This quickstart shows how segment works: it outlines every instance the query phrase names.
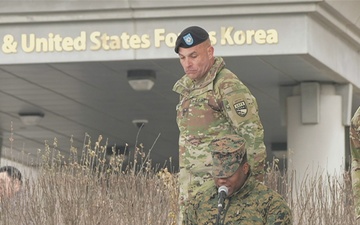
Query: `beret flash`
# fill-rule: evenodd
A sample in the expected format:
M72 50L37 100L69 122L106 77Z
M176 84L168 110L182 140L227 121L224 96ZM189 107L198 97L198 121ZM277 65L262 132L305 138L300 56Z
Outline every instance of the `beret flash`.
M183 30L178 37L176 41L175 50L176 53L180 52L179 51L179 47L188 48L195 46L205 41L209 38L209 33L202 28L197 26L192 26Z

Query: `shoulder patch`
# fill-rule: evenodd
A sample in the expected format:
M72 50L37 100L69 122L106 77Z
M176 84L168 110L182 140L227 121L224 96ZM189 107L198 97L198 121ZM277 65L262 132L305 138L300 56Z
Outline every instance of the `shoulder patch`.
M248 108L244 100L236 100L233 105L234 108L236 112L239 116L244 117L246 116L248 112Z

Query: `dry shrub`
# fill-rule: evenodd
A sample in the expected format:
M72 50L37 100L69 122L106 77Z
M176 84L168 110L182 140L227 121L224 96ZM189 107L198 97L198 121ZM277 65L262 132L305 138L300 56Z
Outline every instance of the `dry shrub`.
M6 199L1 202L0 224L5 225L103 225L171 225L177 223L178 201L178 185L176 176L164 169L156 170L151 166L151 160L144 152L142 144L136 147L130 163L125 163L128 157L124 154L114 154L110 156L105 154L106 142L102 145L102 136L93 144L88 136L79 155L75 147L70 147L70 156L67 160L57 150L57 143L56 138L52 146L46 145L44 150L38 155L41 162L37 179L33 180L25 180L22 192L13 199ZM319 174L312 177L308 176L301 182L296 181L294 173L287 173L279 170L276 159L267 168L265 179L266 184L284 196L292 210L295 225L355 225L350 176L347 172L338 177Z
M177 208L177 179L165 169L156 172L151 166L150 160L145 157L142 144L135 148L132 164L125 164L125 155L114 154L110 156L105 154L106 144L101 145L101 135L92 147L90 138L86 137L87 141L82 150L81 157L77 159L77 149L71 146L70 157L66 160L56 148L57 143L55 138L52 148L48 144L39 156L41 163L37 180L25 180L21 193L13 199L6 199L2 201L0 217L0 224L9 225L26 225L30 224L39 225L53 225L57 224L76 225L106 225L117 224L121 225L160 224L166 225L175 224Z
M300 181L296 180L296 175L295 171L288 173L279 170L277 164L276 158L268 168L265 178L265 184L277 191L287 200L292 211L294 221L293 222L294 225L355 225L360 223L355 220L353 197L351 182L351 178L349 172L345 172L339 176L326 174L315 171L310 176L310 173L306 175L304 179Z

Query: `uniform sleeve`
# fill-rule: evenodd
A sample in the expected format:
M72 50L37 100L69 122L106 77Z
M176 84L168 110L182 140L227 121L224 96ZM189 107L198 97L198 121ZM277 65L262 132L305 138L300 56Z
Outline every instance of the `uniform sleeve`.
M283 200L280 196L275 195L271 205L269 206L267 214L266 225L292 225L292 213L285 200Z
M196 225L196 218L195 209L193 204L188 202L185 207L184 213L183 214L183 218L182 225Z
M264 137L264 131L258 112L258 106L255 98L244 84L233 74L225 74L218 79L216 88L219 90L223 107L224 113L234 130L238 134L246 140L249 162L252 167L252 173L256 178L264 173L264 164L266 156L266 149L263 141Z
M355 211L357 218L360 218L360 106L355 113L351 121L350 132L350 139L351 161L351 171L352 185L354 197Z

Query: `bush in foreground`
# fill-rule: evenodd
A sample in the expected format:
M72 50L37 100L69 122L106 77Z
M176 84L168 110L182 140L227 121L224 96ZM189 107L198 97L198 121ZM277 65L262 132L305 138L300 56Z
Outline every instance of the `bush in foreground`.
M56 140L53 147L45 146L45 150L39 153L40 166L37 178L33 180L25 180L22 192L13 199L6 199L1 201L0 225L53 225L57 224L76 225L170 225L177 224L178 200L178 187L176 175L169 173L166 169L154 170L151 166L151 160L144 152L142 144L138 146L133 153L132 163L125 163L127 154L116 154L115 148L111 156L106 154L106 143L101 146L101 135L92 147L90 138L83 148L80 155L76 148L71 147L70 156L67 160L56 149ZM314 177L309 177L297 186L292 174L280 173L275 160L266 170L265 183L284 196L293 211L294 224L325 225L339 224L350 225L355 224L351 187L349 177L347 173L340 177L335 177L319 175Z

